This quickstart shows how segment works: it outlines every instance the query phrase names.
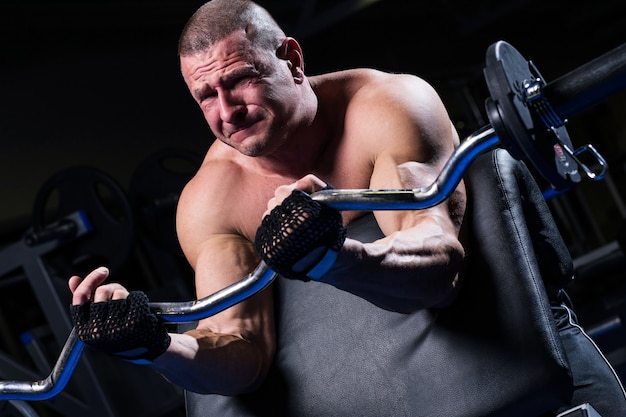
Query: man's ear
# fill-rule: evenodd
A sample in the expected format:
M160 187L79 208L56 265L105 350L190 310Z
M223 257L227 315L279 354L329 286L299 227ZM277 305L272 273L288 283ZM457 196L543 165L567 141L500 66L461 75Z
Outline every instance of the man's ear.
M304 63L302 49L298 42L294 38L286 37L277 51L277 57L280 59L286 60L294 79L298 84L304 81Z

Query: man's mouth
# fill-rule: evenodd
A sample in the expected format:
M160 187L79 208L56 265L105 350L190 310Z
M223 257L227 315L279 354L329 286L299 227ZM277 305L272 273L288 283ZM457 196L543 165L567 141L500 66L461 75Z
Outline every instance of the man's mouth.
M241 125L236 127L232 127L228 129L225 129L224 132L225 137L230 138L234 135L240 132L246 131L247 130L254 126L258 121L252 121L252 122Z

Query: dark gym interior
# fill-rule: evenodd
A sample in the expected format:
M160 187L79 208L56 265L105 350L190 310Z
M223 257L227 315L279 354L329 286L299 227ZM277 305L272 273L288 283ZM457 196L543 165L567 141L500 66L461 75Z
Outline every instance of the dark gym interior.
M186 20L204 2L187 0L71 1L4 0L0 5L2 63L0 70L0 196L0 379L40 379L50 371L68 331L66 278L104 260L111 265L115 279L134 289L143 289L155 300L187 300L193 297L192 276L177 246L172 224L177 194L194 171L213 138L180 77L176 47L178 35ZM488 94L483 76L485 50L497 40L506 40L534 63L549 82L626 42L626 1L602 0L577 2L524 0L495 1L305 0L259 0L303 46L308 74L362 66L419 75L439 91L462 138L488 123L483 106ZM578 275L569 289L581 321L622 376L626 378L626 223L626 93L621 91L569 121L567 129L575 147L591 142L608 161L609 174L599 183L587 179L547 201L575 260ZM41 416L80 416L87 409L99 416L184 416L181 393L154 373L87 352L84 366L59 400L32 404ZM45 251L19 242L76 208L105 206L92 224L93 230L83 240ZM91 197L84 190L96 187L99 191Z

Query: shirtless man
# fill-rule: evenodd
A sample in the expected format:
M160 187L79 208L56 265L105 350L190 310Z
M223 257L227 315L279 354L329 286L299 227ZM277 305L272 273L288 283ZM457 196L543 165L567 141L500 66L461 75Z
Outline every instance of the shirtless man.
M410 189L430 186L460 141L439 96L426 82L414 76L360 69L313 76L305 75L302 49L295 39L287 37L265 10L247 0L213 0L201 7L185 26L178 47L183 78L216 137L199 170L183 191L178 205L177 226L181 247L194 270L198 298L203 298L245 277L263 260L282 276L271 287L218 314L200 321L195 330L169 334L147 307L147 297L115 283L105 283L109 271L102 267L83 277L71 276L72 314L80 338L89 345L134 362L148 364L172 382L194 393L223 395L190 395L191 415L248 416L275 415L415 415L423 410L420 395L435 395L422 382L438 371L423 362L433 358L414 354L436 318L436 308L451 303L457 292L464 251L458 236L465 208L465 191L462 183L443 204L422 211L341 212L322 206L307 196L330 184L339 189ZM560 333L576 355L571 368L577 403L590 401L601 406L601 415L621 415L626 403L621 385L585 339L571 320ZM377 235L363 235L363 223ZM317 364L327 356L329 364L322 369ZM455 389L438 380L440 390Z
M439 97L426 82L412 75L394 75L366 69L345 71L313 76L306 76L302 49L296 40L286 36L263 8L242 0L214 0L201 7L185 26L179 45L181 68L185 82L217 139L209 149L198 173L183 190L178 207L177 230L183 251L194 269L198 298L205 297L243 278L258 266L260 258L255 247L255 236L263 218L297 189L310 194L331 183L337 189L366 188L383 189L416 188L431 184L458 143L458 136ZM375 218L385 237L369 243L346 238L334 263L329 263L314 279L363 298L387 311L409 312L449 303L456 292L458 270L465 253L457 237L465 205L465 191L461 185L448 201L428 210L375 212ZM264 379L272 363L276 347L273 290L269 288L219 314L200 321L196 329L182 334L159 334L146 353L124 352L124 358L147 363L174 383L194 392L232 395L255 390ZM126 299L130 293L120 284L104 284L109 272L102 267L83 278L75 276L69 280L75 307ZM341 212L344 225L350 224L365 213ZM104 349L115 354L126 347Z

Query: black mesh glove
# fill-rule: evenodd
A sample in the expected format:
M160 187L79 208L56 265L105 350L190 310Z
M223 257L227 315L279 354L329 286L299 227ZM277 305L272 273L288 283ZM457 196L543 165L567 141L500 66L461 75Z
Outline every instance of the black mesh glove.
M142 364L149 364L155 358L165 352L171 340L167 331L148 307L148 297L143 292L134 291L129 294L128 298L95 303L90 302L80 305L71 305L70 310L79 339L86 344L98 350L115 355L132 362Z
M307 194L299 190L294 190L291 195L286 198L281 205L275 207L263 220L256 234L255 241L255 248L262 260L276 272L283 277L307 281L311 279L318 280L328 271L334 262L345 240L346 229L343 225L340 212L334 209L315 201Z

